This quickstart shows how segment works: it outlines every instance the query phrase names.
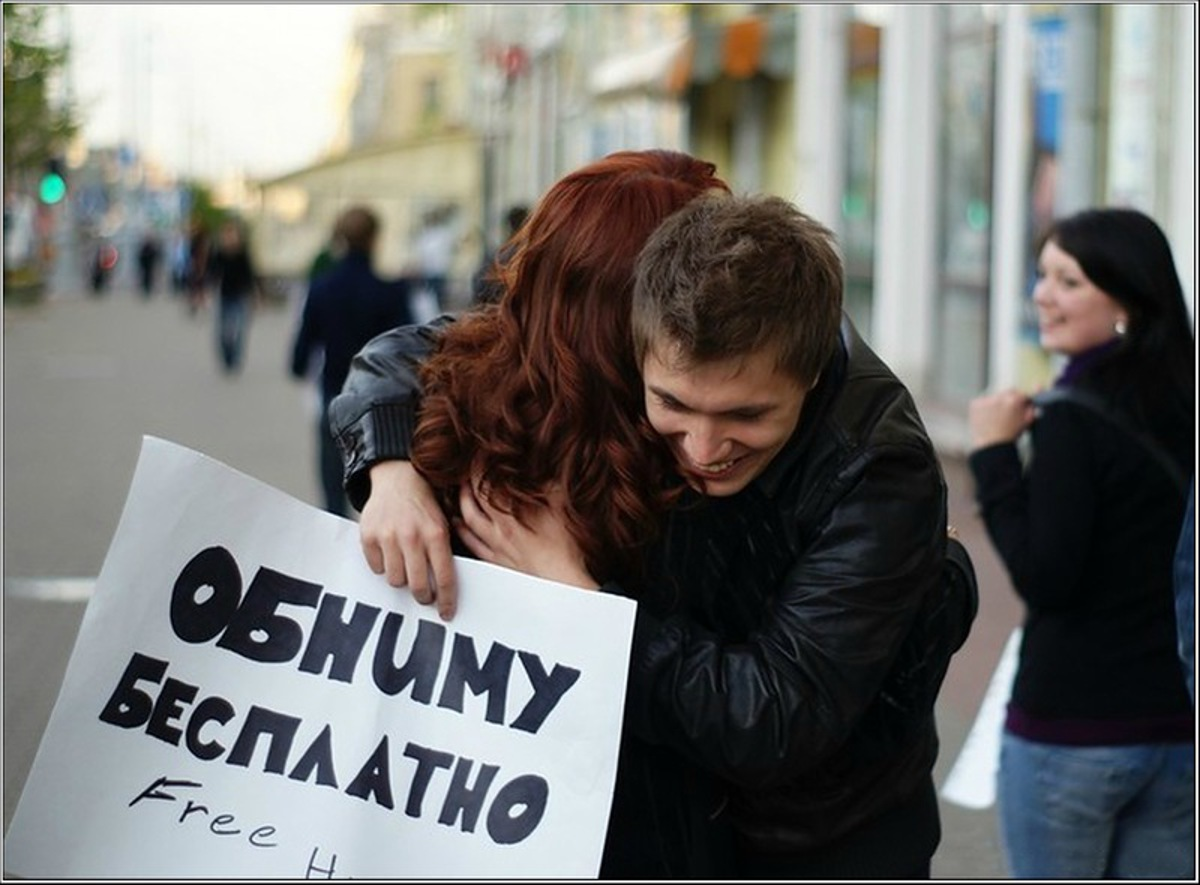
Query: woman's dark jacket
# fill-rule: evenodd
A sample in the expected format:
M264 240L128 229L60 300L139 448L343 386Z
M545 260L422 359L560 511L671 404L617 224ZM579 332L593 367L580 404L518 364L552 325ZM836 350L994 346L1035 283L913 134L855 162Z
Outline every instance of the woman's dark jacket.
M938 745L932 707L950 656L963 642L974 614L973 575L960 545L954 545L959 567L947 569L946 489L938 460L908 391L845 323L841 347L806 402L797 431L762 476L735 497L695 500L672 513L651 564L656 590L639 600L627 693L626 729L651 744L666 746L722 778L731 821L750 852L808 852L835 843L854 854L853 832L930 787ZM330 419L347 461L347 489L359 508L368 495L367 470L376 460L406 457L414 419L415 364L434 342L437 329L411 327L376 338L356 359L343 392L333 403ZM898 821L893 871L932 854L940 835L935 803L921 820ZM875 870L886 876L890 860L881 856Z
M1008 730L1029 740L1068 745L1114 745L1194 741L1195 716L1178 659L1172 571L1186 499L1186 485L1177 484L1136 437L1091 408L1067 399L1045 405L1030 429L1030 462L1023 466L1016 443L995 444L973 452L969 460L976 484L976 495L989 534L1027 611L1007 719ZM1186 478L1195 469L1192 416L1155 414L1157 427L1148 427L1114 400L1116 393L1085 375L1076 382L1123 418L1124 425L1153 438Z

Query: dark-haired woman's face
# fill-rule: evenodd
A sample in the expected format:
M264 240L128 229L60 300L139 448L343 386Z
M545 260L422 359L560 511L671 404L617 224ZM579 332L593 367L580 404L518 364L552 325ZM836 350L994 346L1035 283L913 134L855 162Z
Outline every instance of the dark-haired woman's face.
M1111 340L1116 334L1117 323L1127 323L1127 312L1119 302L1091 282L1075 259L1051 240L1043 247L1038 264L1038 278L1033 295L1038 317L1041 346L1048 351L1068 356L1076 355Z

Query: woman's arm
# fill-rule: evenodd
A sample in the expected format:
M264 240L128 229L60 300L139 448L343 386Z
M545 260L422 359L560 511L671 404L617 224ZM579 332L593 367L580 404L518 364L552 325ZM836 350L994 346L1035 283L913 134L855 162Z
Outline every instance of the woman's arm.
M1014 443L1000 443L972 451L968 462L976 484L976 497L990 538L1008 572L1016 591L1026 603L1041 608L1062 608L1071 605L1079 593L1086 592L1080 581L1092 552L1090 546L1094 523L1101 506L1095 443L1102 434L1096 419L1076 406L1064 404L1045 408L1031 428L1032 459L1027 470L1021 465Z
M448 524L429 486L407 460L420 403L419 365L432 351L440 333L454 318L444 315L423 326L402 326L376 337L355 356L341 393L330 403L329 416L332 433L342 453L345 469L345 484L351 503L361 511L360 538L365 558L375 574L384 574L393 586L408 586L419 603L428 604L436 600L441 618L450 619L456 606L456 588Z
M341 392L330 404L329 417L331 430L343 457L345 486L352 504L360 511L371 495L370 467L384 460L407 459L421 396L419 366L434 348L438 335L453 318L444 315L423 326L410 325L396 328L375 337L354 357Z

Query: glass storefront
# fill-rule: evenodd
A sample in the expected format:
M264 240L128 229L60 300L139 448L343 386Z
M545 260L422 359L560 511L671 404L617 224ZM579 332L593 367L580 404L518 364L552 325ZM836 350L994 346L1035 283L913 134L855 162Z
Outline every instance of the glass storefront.
M933 307L934 347L930 362L931 390L937 399L948 404L964 404L987 386L989 293L993 163L994 90L997 28L986 6L951 5L944 7L940 22L944 35L938 169L942 170L937 193L939 230L936 261L936 290Z
M1025 232L1024 279L1018 327L1018 387L1032 388L1044 385L1050 376L1050 360L1040 345L1036 312L1032 299L1038 256L1036 252L1037 239L1055 216L1059 197L1059 172L1061 149L1062 103L1066 80L1066 21L1056 5L1045 5L1029 17L1030 64L1028 89L1032 98L1030 155L1028 159L1030 174Z
M846 180L842 204L843 235L846 269L845 308L858 330L869 341L871 337L871 321L874 280L879 102L879 81L880 27L864 21L852 21L848 29L849 42L846 123Z

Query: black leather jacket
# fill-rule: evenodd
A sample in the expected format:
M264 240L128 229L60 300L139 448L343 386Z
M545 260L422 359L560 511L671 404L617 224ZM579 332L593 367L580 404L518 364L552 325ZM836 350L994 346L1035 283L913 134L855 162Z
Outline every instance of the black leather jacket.
M688 501L671 515L651 565L651 591L638 600L625 726L650 743L670 746L726 781L732 821L754 851L807 852L836 841L853 853L853 832L930 786L938 747L933 706L951 655L966 639L977 605L971 561L957 541L947 550L946 488L937 457L908 391L846 322L841 347L806 403L797 432L760 478L734 497ZM346 386L330 410L334 432L346 456L348 489L357 507L367 498L366 468L379 459L405 457L414 417L415 366L433 344L437 329L409 327L376 338L356 359ZM895 840L925 842L901 847L929 858L940 834L935 805L925 821L902 821Z
M433 350L439 331L454 319L446 313L427 325L398 327L375 337L354 357L340 395L331 400L329 411L330 427L343 457L345 486L351 504L360 512L370 494L369 468L378 461L408 459L419 400L420 384L417 371L422 360Z

